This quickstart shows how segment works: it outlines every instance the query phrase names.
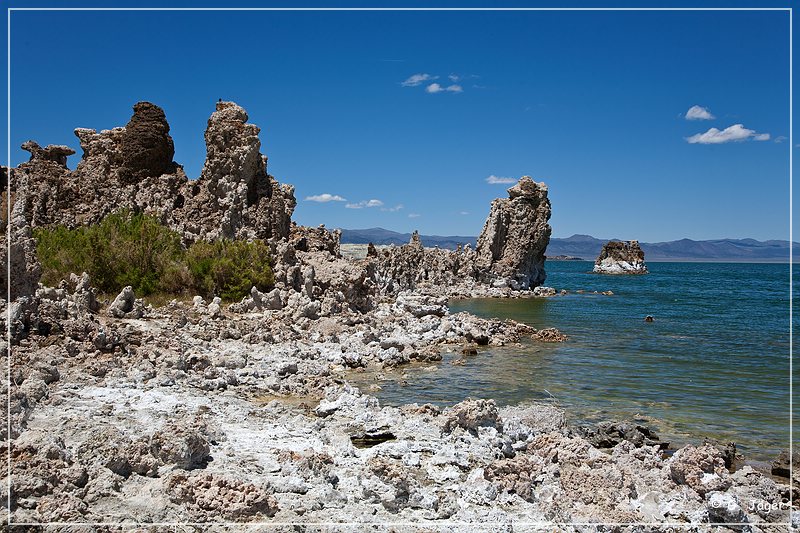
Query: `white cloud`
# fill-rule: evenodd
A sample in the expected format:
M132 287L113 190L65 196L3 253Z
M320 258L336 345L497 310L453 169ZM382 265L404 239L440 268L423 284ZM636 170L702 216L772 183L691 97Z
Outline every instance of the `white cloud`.
M429 80L438 79L438 76L432 76L426 73L419 73L411 76L400 84L403 86L408 87L414 87L419 85Z
M697 134L685 139L691 144L718 144L737 141L743 141L751 139L762 141L770 139L769 133L758 133L753 130L745 128L742 124L735 124L723 130L715 128L710 128L707 132Z
M486 178L486 183L491 184L509 184L516 183L516 179L508 177L500 177L493 175L491 175Z
M775 144L776 143L781 143L788 139L784 136L779 136L774 139Z
M456 82L460 80L460 76L453 74L448 75L448 77L452 82Z
M308 196L304 200L309 201L321 203L325 203L333 201L342 202L347 201L346 199L338 195L332 195L328 193L323 193L323 194Z
M432 83L427 86L425 90L429 93L450 92L463 92L463 88L459 85L455 84L450 85L446 87L443 86L438 83Z
M383 201L376 199L369 199L371 200L366 200L355 203L349 203L344 207L351 209L357 209L366 208L379 207L383 206Z
M421 216L420 214L414 213L409 213L408 217L411 218L417 218Z
M469 212L467 211L460 211L459 214L462 215L469 215Z
M397 205L393 207L381 208L381 211L392 212L396 212L403 209L404 208L403 204L397 204Z
M710 112L708 108L702 107L698 105L694 105L686 112L685 117L686 120L711 120L715 118Z

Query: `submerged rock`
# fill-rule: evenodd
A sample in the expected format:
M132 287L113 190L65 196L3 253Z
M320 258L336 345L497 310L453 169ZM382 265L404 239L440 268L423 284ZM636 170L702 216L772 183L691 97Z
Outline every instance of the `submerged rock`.
M628 242L612 241L605 244L595 262L593 272L607 274L646 274L648 271L644 261L644 253L640 247L637 240L627 241Z

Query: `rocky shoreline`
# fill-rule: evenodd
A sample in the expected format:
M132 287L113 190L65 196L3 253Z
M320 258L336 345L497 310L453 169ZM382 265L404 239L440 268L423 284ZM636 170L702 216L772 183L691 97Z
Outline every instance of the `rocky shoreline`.
M449 313L435 299L406 293L395 302L381 302L374 311L339 321L295 317L296 308L235 314L198 301L145 309L140 318L117 318L100 313L93 315L71 304L82 299L80 291L62 296L48 301L52 309L77 308L62 324L66 339L56 343L31 336L12 348L14 374L11 395L12 510L15 522L194 522L241 521L377 523L447 521L483 524L602 522L677 522L700 527L716 522L746 522L760 528L788 520L788 511L775 503L787 500L789 488L747 466L729 472L731 450L713 444L686 446L669 457L646 427L607 424L583 429L569 427L564 411L548 403L500 408L488 399L467 400L444 410L429 404L382 408L376 399L346 384L345 371L367 365L390 367L410 361L437 360L442 344L509 344L533 333L528 326ZM466 524L453 530L472 531Z
M268 175L255 128L238 105L221 101L206 130L208 157L200 180L187 180L175 163L164 112L151 104L138 104L127 127L101 132L76 130L85 154L76 172L64 166L70 148L26 143L32 161L7 171L12 224L4 233L11 244L12 302L3 302L11 335L1 347L11 366L8 413L1 444L12 459L2 492L15 523L203 523L206 531L237 530L223 522L294 524L418 524L395 528L516 531L524 523L584 530L578 523L647 523L701 530L728 522L736 530L788 530L790 487L746 466L734 471L730 447L701 442L668 454L648 428L619 424L574 429L564 411L551 403L498 407L492 399L469 399L444 409L428 404L387 407L346 381L347 372L363 367L394 369L413 361L437 361L446 345L479 354L482 346L566 340L562 332L448 311L450 297L550 297L556 291L542 286L550 209L546 186L525 177L494 203L476 249L424 249L416 233L408 245L368 250L365 259L343 258L337 232L292 224L293 189ZM75 225L97 223L112 207L127 207L156 215L189 241L222 237L265 238L274 257L275 287L231 304L190 295L153 308L127 288L112 302L101 301L88 275L74 275L56 287L42 287L31 228L61 222ZM72 531L71 526L49 525L43 530Z

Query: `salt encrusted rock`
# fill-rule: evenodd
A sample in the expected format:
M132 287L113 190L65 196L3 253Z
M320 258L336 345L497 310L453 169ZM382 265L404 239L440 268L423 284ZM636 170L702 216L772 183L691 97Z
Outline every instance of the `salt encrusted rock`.
M746 524L748 521L747 515L741 506L737 498L730 494L722 492L712 492L707 495L709 522L721 524ZM732 526L731 528L735 530L742 530L745 526Z
M89 435L78 447L76 451L76 457L85 464L101 466L120 476L126 477L134 473L146 476L156 476L159 464L158 459L152 456L145 441L135 441L112 426L104 426L92 430Z
M492 463L484 469L484 477L496 485L501 490L519 495L523 499L529 502L536 501L532 490L537 478L547 466L539 456L520 455L512 459L503 459Z
M469 246L454 251L439 249L427 249L423 247L418 232L414 232L408 244L398 247L390 247L377 254L377 279L382 293L395 294L400 291L418 289L442 292L460 284L475 285L480 279L480 272L475 265L475 253Z
M563 342L567 340L568 336L555 328L545 328L536 331L531 337L535 340L546 342Z
M709 444L698 447L689 445L677 451L670 460L670 476L676 483L688 486L700 495L715 491L725 491L731 484L731 479L720 451Z
M529 176L523 176L516 185L508 189L509 198L497 199L492 202L491 210L477 242L476 255L476 264L487 271L486 278L517 289L526 289L541 285L545 280L546 276L544 268L546 248L550 240L551 228L548 223L551 213L551 207L547 195L548 190L546 184L534 182Z
M207 439L198 429L180 423L170 422L154 433L149 442L150 453L165 464L173 464L178 468L188 470L203 467L210 457L210 448Z
M226 520L237 521L254 520L260 516L271 517L278 511L278 504L274 497L265 489L248 482L214 473L205 473L190 475L177 471L166 480L166 487L171 501L184 505L192 519L199 521L217 521L221 518Z
M567 427L566 414L563 409L549 403L536 403L531 405L515 406L508 406L501 409L499 413L503 421L503 431L507 434L518 434L525 433L524 438L517 440L524 440L529 436L552 432L561 431Z
M144 309L141 302L136 299L132 286L126 286L117 296L107 309L107 315L117 318L141 318L144 314Z
M458 428L464 429L471 433L476 434L479 427L485 427L502 428L502 420L499 415L497 406L494 400L476 399L468 399L445 410L443 414L445 421L442 428L445 433L449 433Z
M644 260L644 254L639 245L638 240L626 241L628 242L614 241L610 241L604 245L594 265L593 272L607 274L645 274L648 272Z
M396 301L396 306L404 310L409 312L416 317L419 318L430 315L437 316L443 316L447 313L446 298L436 298L428 296L415 294L409 291L398 294Z
M554 288L550 287L538 286L533 289L533 295L537 297L550 297L555 296L557 292Z

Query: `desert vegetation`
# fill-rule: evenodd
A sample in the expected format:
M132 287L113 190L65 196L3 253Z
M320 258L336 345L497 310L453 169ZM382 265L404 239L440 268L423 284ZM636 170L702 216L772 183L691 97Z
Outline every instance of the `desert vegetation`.
M262 241L219 240L214 242L198 241L184 247L179 233L163 225L154 217L126 210L108 215L99 225L71 228L61 225L37 228L33 231L37 242L37 251L42 267L42 282L50 286L56 286L71 273L88 272L95 286L102 292L113 293L128 285L132 286L137 295L197 293L205 297L218 296L229 301L241 300L254 285L260 290L269 290L274 284L268 246Z

